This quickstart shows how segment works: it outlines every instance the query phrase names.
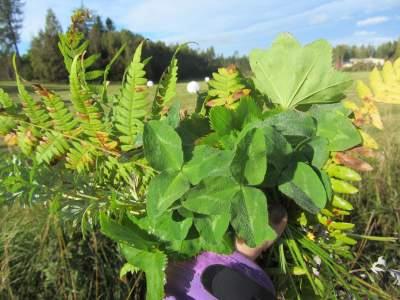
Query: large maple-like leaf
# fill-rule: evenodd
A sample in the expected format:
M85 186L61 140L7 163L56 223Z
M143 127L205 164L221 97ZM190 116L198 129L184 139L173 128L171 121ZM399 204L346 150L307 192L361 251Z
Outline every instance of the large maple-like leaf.
M328 42L324 40L318 40L303 47L298 42L295 38L288 34L282 34L276 39L271 48L266 50L258 49L253 50L249 56L251 68L254 74L254 81L257 89L268 96L272 102L278 104L284 108L291 108L302 104L325 103L340 101L344 96L343 92L352 82L351 78L346 74L334 70L332 66L332 49Z

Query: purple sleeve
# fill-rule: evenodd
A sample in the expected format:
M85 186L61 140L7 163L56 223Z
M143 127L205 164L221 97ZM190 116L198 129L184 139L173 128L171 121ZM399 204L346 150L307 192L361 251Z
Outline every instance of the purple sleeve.
M274 291L273 285L270 279L262 269L250 259L237 252L230 255L222 255L210 252L205 252L190 261L178 262L169 263L166 273L167 273L167 282L165 287L167 300L172 300L176 299L183 300L199 299L206 300L216 300L203 286L201 280L201 276L203 272L208 266L218 264L230 267L231 268L244 274L260 285L269 290Z

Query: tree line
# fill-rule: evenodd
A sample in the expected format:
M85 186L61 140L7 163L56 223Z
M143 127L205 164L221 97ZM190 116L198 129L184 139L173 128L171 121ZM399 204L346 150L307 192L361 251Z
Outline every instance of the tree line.
M393 60L400 57L400 40L396 41L389 41L376 46L370 45L347 45L343 44L335 46L333 50L334 62L337 64L341 64L353 58L366 58L371 57L378 58L382 58L386 60Z
M14 77L10 59L15 52L18 57L19 70L25 79L32 80L38 80L48 82L62 82L67 80L68 76L64 66L63 58L58 48L59 34L63 32L62 27L55 14L50 8L47 12L45 26L32 40L30 46L26 54L20 56L18 46L20 39L20 30L22 26L23 4L22 0L0 0L0 65L0 80L10 80ZM90 42L87 55L97 53L101 56L93 67L103 69L124 44L126 48L113 66L108 78L113 81L118 81L122 79L124 72L132 59L133 53L139 43L145 39L142 35L123 29L117 31L114 23L109 17L104 20L99 15L91 14L81 29ZM236 55L226 57L216 54L213 47L203 50L194 50L191 44L181 45L178 55L179 63L178 75L181 80L199 79L210 75L219 67L233 63L245 70L249 70L247 58ZM147 77L154 81L158 81L162 73L169 63L171 58L179 45L168 45L164 42L147 40L144 45L143 57L152 57L151 62L146 66Z

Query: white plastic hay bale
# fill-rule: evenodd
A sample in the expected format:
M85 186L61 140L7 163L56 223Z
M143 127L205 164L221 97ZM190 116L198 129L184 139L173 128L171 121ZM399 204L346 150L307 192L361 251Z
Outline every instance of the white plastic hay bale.
M154 86L154 82L150 80L147 82L147 87L150 88Z
M193 94L197 94L195 93L199 92L200 88L199 82L198 84L196 81L192 81L187 84L187 89L188 93Z
M207 75L207 78L206 76L204 80L206 83L210 81L210 79Z

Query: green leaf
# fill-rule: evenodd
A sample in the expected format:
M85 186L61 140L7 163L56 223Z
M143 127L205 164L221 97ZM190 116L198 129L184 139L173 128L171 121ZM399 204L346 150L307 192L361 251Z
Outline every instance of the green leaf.
M120 279L122 279L129 273L134 274L138 272L139 270L139 268L138 268L133 265L129 263L125 263L122 267L119 274Z
M13 66L16 78L16 82L19 96L23 109L25 113L33 124L38 125L42 127L49 127L49 117L46 111L39 102L36 101L29 93L26 89L22 82L17 69L16 58L14 54L13 59ZM9 104L7 99L4 99L4 94L3 96L4 104Z
M292 147L283 135L280 134L274 127L270 126L263 127L264 134L266 141L267 149L268 167L267 165L268 172L268 176L266 176L262 186L269 187L273 187L277 185L280 177L281 172L287 167L291 160L291 156L293 152Z
M311 164L316 167L320 169L324 166L328 159L330 154L328 146L328 141L326 138L317 136L302 146L300 150L306 157Z
M239 188L239 186L231 177L208 177L198 185L190 190L185 197L187 199L183 202L183 206L191 211L208 215L229 213L232 198Z
M251 129L239 141L236 148L236 153L231 165L231 171L233 176L241 183L247 183L251 185L256 185L263 182L267 166L267 157L266 153L267 151L265 138L262 129Z
M61 133L57 132L51 133L53 132L48 132L45 136L43 142L38 145L36 152L36 158L39 163L45 162L49 164L52 160L56 157L62 156L67 150L69 148L69 144L65 138Z
M9 94L5 92L1 87L0 90L0 108L6 109L11 107L14 106L14 102L13 101L9 95Z
M242 84L242 80L240 75L236 67L232 65L226 68L219 68L218 71L212 74L213 78L208 83L209 88L208 93L208 98L213 100L208 101L208 105L213 106L220 106L224 105L230 107L232 107L239 98L236 94L240 94L245 86Z
M292 147L285 138L282 134L280 134L278 130L271 126L265 126L263 129L267 147L267 151L268 163L274 166L278 170L280 171L287 166L289 157L292 152Z
M83 129L86 134L92 137L96 137L99 132L104 132L104 124L101 119L100 109L98 105L94 102L92 97L91 92L88 88L87 83L82 79L82 75L84 71L81 69L80 60L81 56L75 56L71 65L71 69L69 79L70 83L71 101L76 114L79 118L78 119Z
M204 117L197 114L193 114L189 117L181 121L177 129L176 129L178 133L182 140L183 149L184 153L185 161L188 161L191 157L193 152L194 146L198 141L199 139L204 137L210 133L209 119Z
M139 249L146 250L153 248L156 244L147 233L142 230L137 226L132 223L126 224L120 224L114 221L104 214L100 214L100 220L101 232L113 240L117 242L127 243Z
M281 179L283 183L279 185L279 190L288 197L294 200L299 206L308 211L315 214L325 207L327 196L325 188L318 175L310 166L302 162L299 162L286 169L283 173Z
M326 138L329 142L329 151L343 151L351 148L359 144L361 144L362 140L361 136L356 128L352 123L350 119L335 111L329 111L315 115L315 117L317 120L317 135Z
M233 158L233 152L225 150L221 150L211 147L207 145L200 145L195 147L192 159L187 163L183 167L182 171L187 177L193 185L197 184L203 179L207 177L218 176L229 176L230 172L229 168Z
M233 111L225 107L221 106L216 106L216 107L211 108L209 117L210 119L211 128L217 132L219 136L223 136L230 133L233 129Z
M333 192L332 189L329 175L324 171L318 170L317 171L317 172L325 188L325 189L327 196L327 200L329 201L331 200L333 196Z
M242 187L240 191L234 196L232 203L232 219L231 223L238 237L244 240L248 246L253 247L258 246L267 240L273 240L276 236L276 234L269 224L268 219L267 200L265 194L259 189L251 187Z
M182 220L175 220L173 216L173 212L164 212L162 215L156 218L143 217L139 218L131 214L127 216L136 224L142 229L156 236L162 240L167 241L181 241L185 239L192 224L192 218L186 218Z
M147 94L147 88L146 86L147 80L145 76L144 64L141 59L143 43L140 43L135 52L132 60L127 71L126 82L124 83L120 97L114 112L116 123L116 127L121 134L120 138L122 145L122 150L127 151L135 148L136 140L137 136L143 131L143 120L147 113L148 102L146 98Z
M189 182L183 174L179 172L169 173L163 172L152 179L150 183L148 188L147 201L147 213L150 218L154 218L159 216L163 214L174 202L182 197L184 193L188 190L190 186Z
M178 72L178 61L176 56L180 49L180 47L178 47L175 52L168 67L161 76L154 98L152 108L152 112L153 118L158 119L160 118L163 108L172 101L176 94L176 88Z
M17 123L15 122L13 117L4 116L0 116L0 135L5 135L17 127Z
M145 157L153 168L159 171L176 171L180 170L183 163L183 158L182 143L179 136L172 127L161 121L151 121L146 124L144 129L143 140Z
M122 253L128 262L133 265L141 269L145 272L147 285L146 300L159 300L164 298L164 294L165 271L167 264L167 256L163 252L156 250L152 252L140 250L130 246L126 245L121 245L121 249Z
M102 70L92 70L94 71L90 71L86 73L85 74L85 79L88 80L94 80L99 78L103 76L104 75L104 71Z
M316 133L316 126L315 121L312 117L305 113L298 111L286 111L276 114L275 114L268 118L263 122L265 127L266 125L274 127L279 133L285 136L292 145L296 145L301 142L306 138L313 137Z
M175 128L177 128L180 122L180 110L181 106L179 101L177 101L173 103L169 109L168 114L166 119L168 124L172 127Z
M352 81L348 74L338 72L333 69L332 64L332 49L328 42L324 40L318 40L303 47L299 44L297 40L289 34L282 34L275 41L270 49L265 50L257 49L252 51L249 56L250 65L255 77L254 81L257 89L269 97L273 103L279 104L284 108L292 108L298 105L318 103L336 102L344 97L343 92L346 88L350 86Z
M208 243L212 243L216 244L220 244L228 228L230 220L230 213L225 214L218 214L211 216L207 216L197 217L194 221L196 229L199 231L200 237Z
M234 124L235 128L239 130L243 128L247 125L253 122L260 120L262 120L262 112L259 106L258 106L253 98L249 96L246 96L241 98L238 107L235 109L234 114Z
M230 218L230 214L221 214L223 215L205 216L197 217L195 220L195 226L200 236L197 242L200 244L203 251L210 251L219 253L224 254L231 254L234 249L234 245L232 237L227 231L229 226Z

